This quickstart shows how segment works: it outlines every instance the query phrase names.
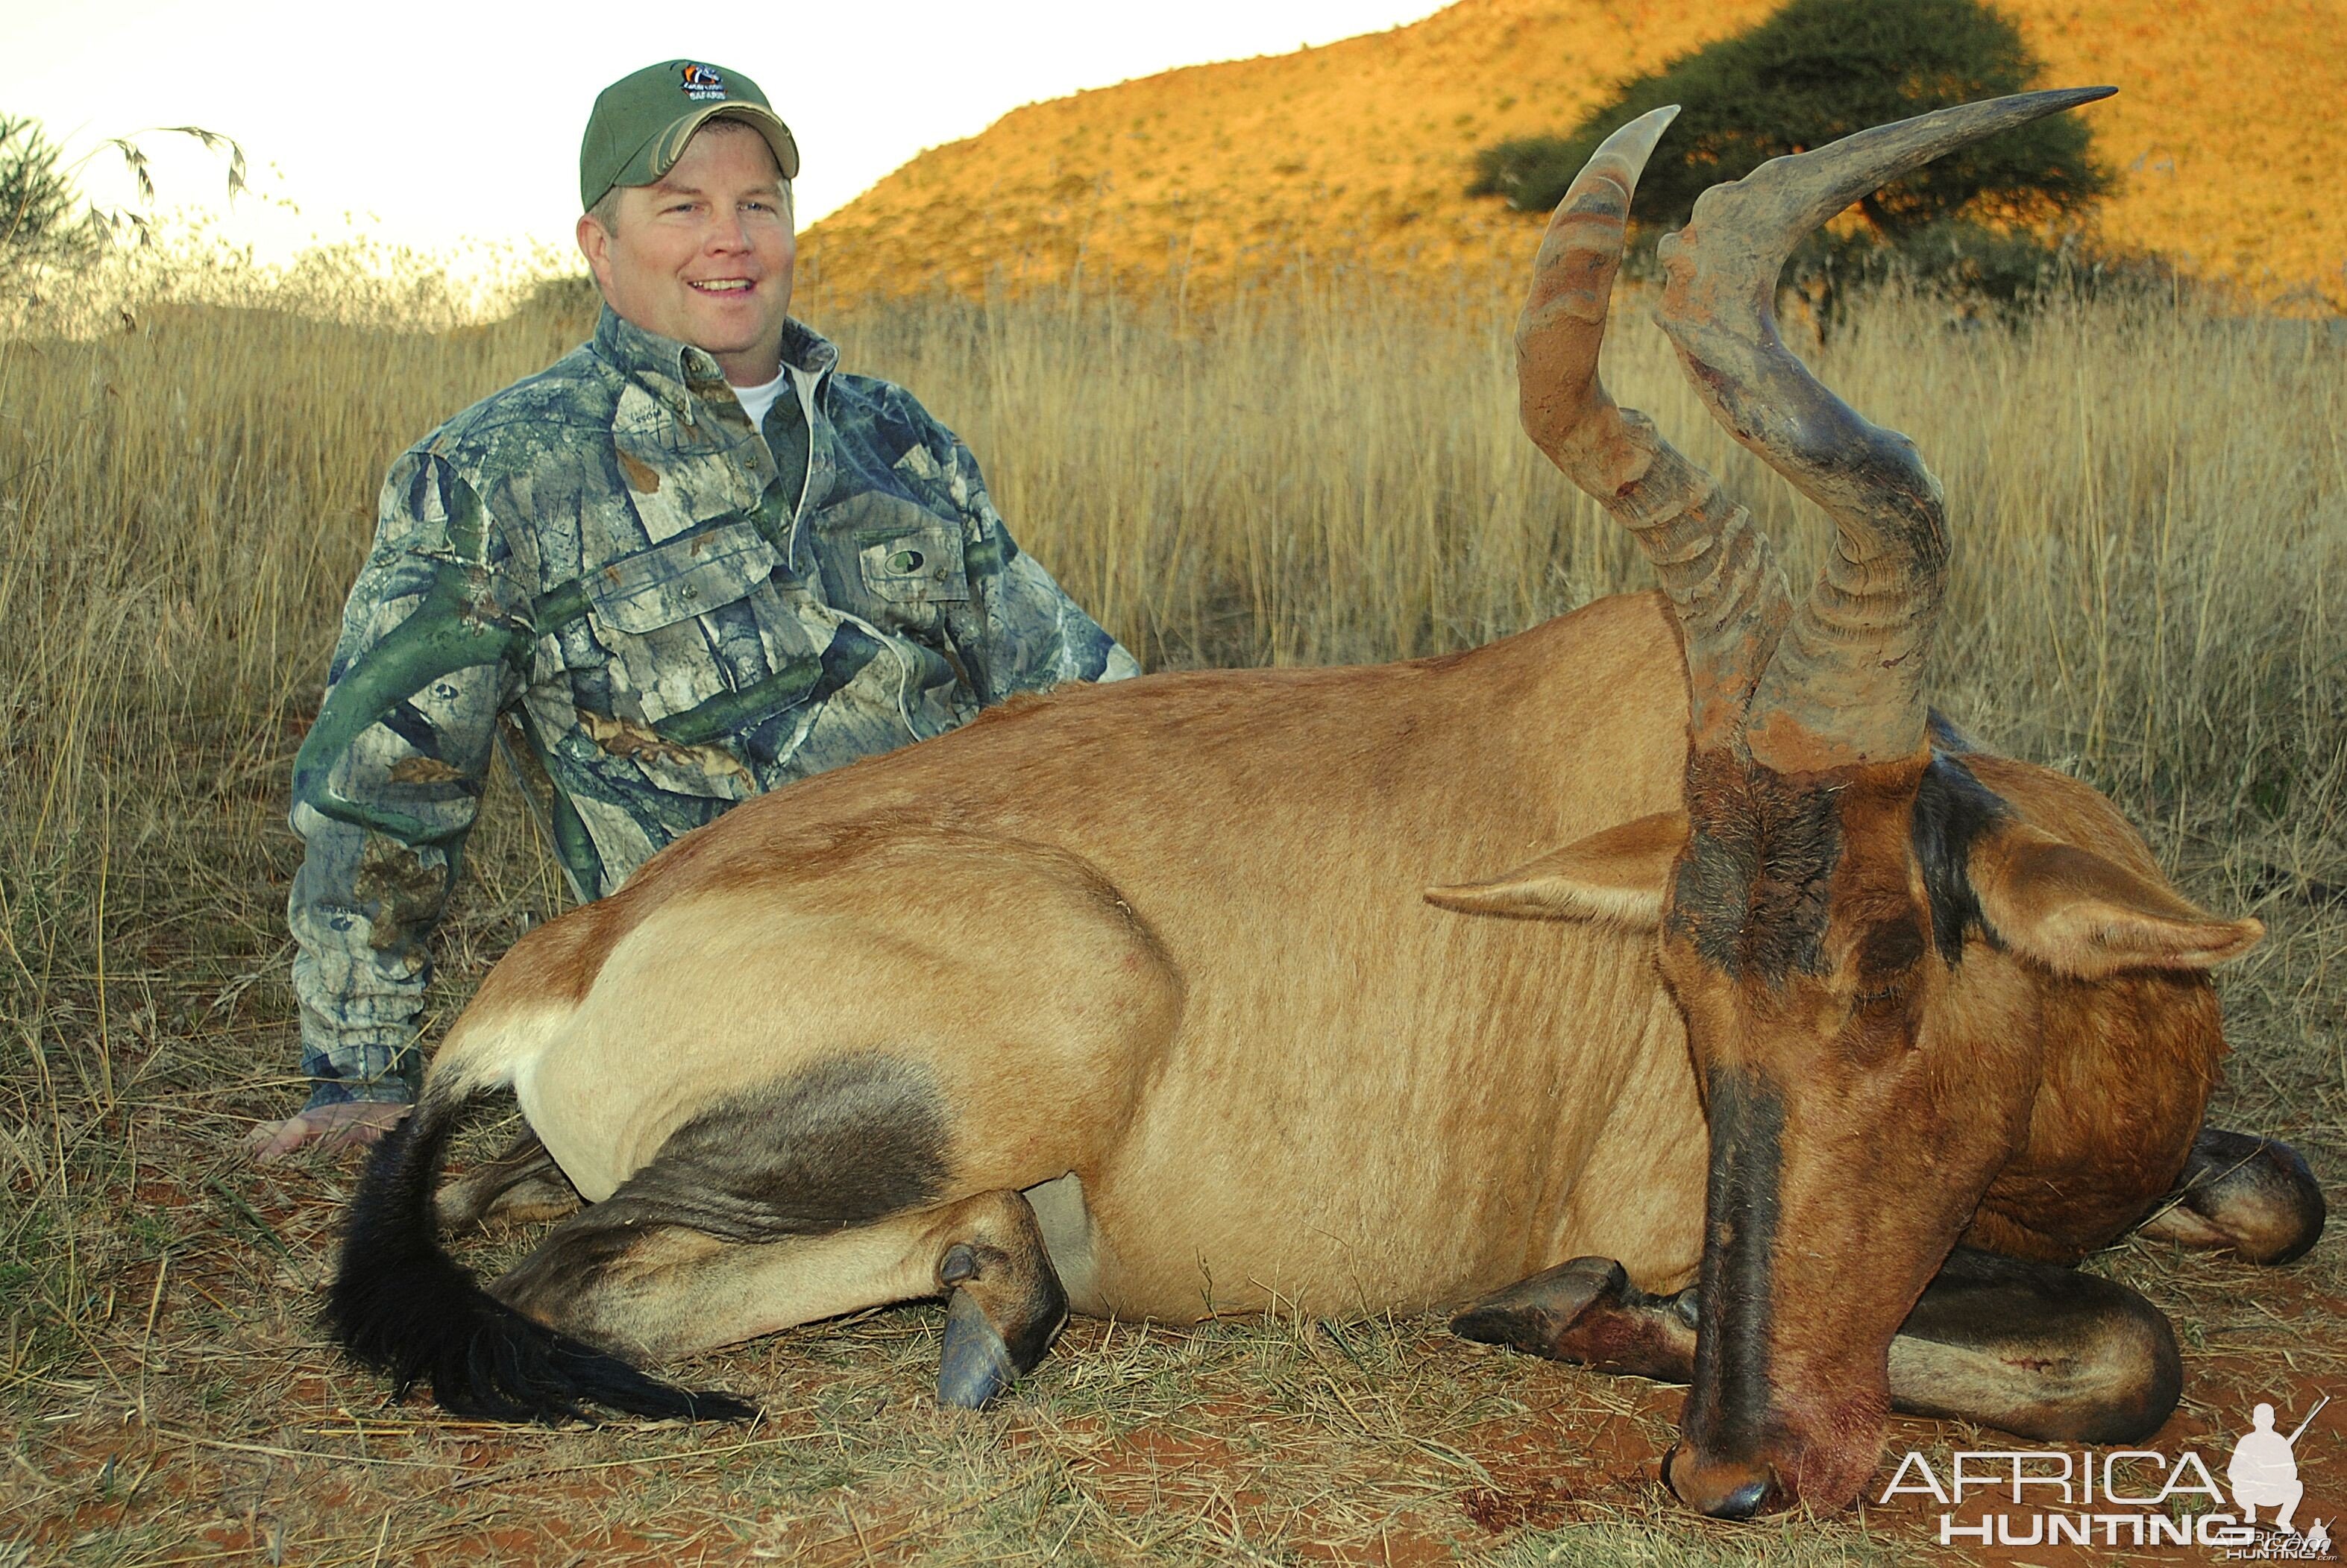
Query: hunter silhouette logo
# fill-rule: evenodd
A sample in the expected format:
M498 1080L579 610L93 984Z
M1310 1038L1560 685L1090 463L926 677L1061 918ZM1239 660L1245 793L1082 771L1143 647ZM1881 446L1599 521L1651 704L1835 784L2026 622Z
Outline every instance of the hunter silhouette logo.
M2294 1444L2329 1400L2326 1394L2286 1438L2274 1430L2275 1412L2272 1405L2262 1402L2254 1407L2252 1430L2238 1440L2225 1472L2231 1493L2244 1524L2255 1524L2258 1507L2274 1507L2273 1528L2285 1532L2292 1531L2292 1515L2304 1492L2303 1484L2298 1480ZM2312 1528L2322 1531L2321 1521Z
M688 97L700 101L725 98L726 95L722 75L713 67L695 63L687 63L682 67L681 76L681 89Z

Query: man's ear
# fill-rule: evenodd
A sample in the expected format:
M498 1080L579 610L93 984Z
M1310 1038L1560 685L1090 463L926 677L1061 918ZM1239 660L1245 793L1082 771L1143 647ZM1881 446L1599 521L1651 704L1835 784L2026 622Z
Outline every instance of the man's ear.
M1995 936L2018 954L2064 975L2090 979L2132 968L2203 969L2245 952L2262 937L2264 928L2256 919L2225 920L2193 905L2156 877L2146 876L2033 826L2013 823L1975 841L1968 861L1971 882L1983 917Z
M1540 856L1491 881L1429 888L1424 895L1430 903L1461 912L1527 918L1602 920L1632 929L1655 929L1660 922L1665 893L1673 866L1688 834L1688 820L1682 811L1655 814L1602 831Z
M576 243L588 263L600 286L607 270L610 235L599 220L589 213L581 215L577 221L574 231Z

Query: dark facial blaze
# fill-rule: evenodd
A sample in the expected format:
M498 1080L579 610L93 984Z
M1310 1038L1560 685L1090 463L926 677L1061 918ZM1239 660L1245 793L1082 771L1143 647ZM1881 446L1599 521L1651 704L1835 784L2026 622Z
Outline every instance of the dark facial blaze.
M1691 834L1676 872L1665 921L1665 968L1686 1014L1712 1131L1696 1373L1669 1478L1685 1500L1709 1513L1738 1517L1854 1486L1871 1464L1888 1389L1869 1390L1884 1378L1889 1338L1978 1199L1996 1128L1942 1132L1949 1068L1916 1048L1973 930L1988 934L1964 866L1973 840L2005 812L1955 754L1805 776L1777 774L1733 747L1691 757L1686 783Z
M1692 835L1676 875L1669 919L1670 935L1691 945L1706 963L1737 980L1754 978L1777 985L1794 974L1822 975L1829 968L1824 948L1845 842L1837 806L1848 785L1838 774L1809 780L1789 778L1727 751L1699 753L1690 763L1687 788ZM1951 968L1960 963L1967 935L1988 930L1965 868L1974 839L2008 815L2004 806L1952 751L1935 751L1915 784L1908 843L1925 887L1932 932L1940 956Z
M1768 1406L1769 1264L1775 1251L1780 1217L1778 1182L1781 1167L1782 1098L1764 1078L1728 1069L1709 1075L1706 1096L1715 1132L1706 1195L1707 1231L1698 1300L1717 1304L1697 1341L1691 1407L1699 1410L1715 1452L1748 1463L1758 1456Z

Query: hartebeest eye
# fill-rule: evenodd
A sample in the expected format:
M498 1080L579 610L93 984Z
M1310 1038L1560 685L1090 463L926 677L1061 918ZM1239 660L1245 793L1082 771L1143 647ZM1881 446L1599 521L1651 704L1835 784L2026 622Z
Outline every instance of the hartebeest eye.
M1920 926L1911 917L1905 917L1877 927L1868 933L1859 948L1855 967L1857 986L1854 1001L1860 1007L1880 1006L1901 999L1908 990L1908 982L1927 948Z
M1869 933L1860 949L1857 967L1861 979L1872 981L1902 974L1922 959L1926 946L1919 925L1911 916L1881 925Z

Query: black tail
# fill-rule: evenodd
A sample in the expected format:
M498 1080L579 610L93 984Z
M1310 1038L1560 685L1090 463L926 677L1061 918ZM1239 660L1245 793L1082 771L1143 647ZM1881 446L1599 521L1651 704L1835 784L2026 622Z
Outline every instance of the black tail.
M355 1361L393 1377L402 1396L418 1382L429 1381L437 1403L453 1413L499 1419L550 1421L585 1417L589 1406L657 1418L744 1419L756 1414L754 1408L726 1394L688 1391L651 1378L619 1358L533 1322L489 1295L437 1244L433 1187L448 1139L466 1104L427 1092L416 1111L374 1150L356 1196L323 1318L331 1334Z

